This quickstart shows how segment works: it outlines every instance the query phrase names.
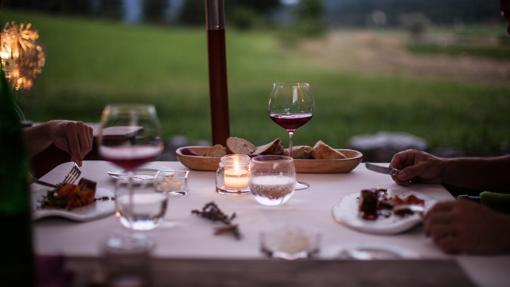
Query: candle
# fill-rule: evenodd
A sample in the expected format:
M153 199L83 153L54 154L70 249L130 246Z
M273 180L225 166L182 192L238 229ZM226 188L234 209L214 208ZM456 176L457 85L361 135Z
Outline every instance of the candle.
M243 157L237 155L229 156L228 160L225 160L224 179L224 185L226 189L235 190L242 190L248 188L249 176L249 158L245 156Z
M224 179L225 187L229 189L244 189L248 188L249 174L247 170L235 169L227 169L226 171L225 169Z

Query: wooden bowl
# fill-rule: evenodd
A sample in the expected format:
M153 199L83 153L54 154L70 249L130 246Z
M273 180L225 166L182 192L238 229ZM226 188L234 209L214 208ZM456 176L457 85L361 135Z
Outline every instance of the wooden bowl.
M336 149L343 153L348 158L342 159L295 159L294 161L297 173L347 173L351 171L358 166L361 161L363 156L361 152L355 150L347 149Z
M358 166L362 159L362 153L358 151L349 149L337 149L348 157L344 159L294 159L296 170L299 173L348 173ZM189 169L201 171L216 171L221 157L196 156L183 154L183 149L187 149L190 151L198 154L207 152L206 151L210 147L198 146L187 146L176 149L176 154L179 161Z
M192 152L199 154L205 153L210 147L204 146L185 146L177 149L176 152L177 159L184 165L190 169L194 170L203 171L216 171L218 167L221 157L198 156L190 155L183 154L183 150L187 149Z

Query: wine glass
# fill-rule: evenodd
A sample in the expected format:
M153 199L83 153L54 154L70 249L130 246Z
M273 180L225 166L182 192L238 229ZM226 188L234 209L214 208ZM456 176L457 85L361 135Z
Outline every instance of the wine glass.
M289 139L289 156L292 157L292 152L293 146L292 137L297 129L308 122L312 118L314 107L314 99L313 95L310 91L310 87L309 83L303 82L284 82L280 83L274 83L271 94L269 99L268 110L270 118L276 123L288 131ZM305 189L309 187L308 183L298 182L297 189Z
M101 121L101 129L99 139L99 153L103 158L124 169L127 174L127 182L118 180L116 186L116 201L117 213L120 217L120 221L122 225L134 231L149 230L157 226L166 212L167 195L152 188L148 188L143 184L135 184L133 178L135 170L146 163L153 160L162 152L163 146L160 134L160 126L155 107L151 105L131 104L121 104L117 105L109 105L104 108ZM143 237L139 234L133 235L131 239Z

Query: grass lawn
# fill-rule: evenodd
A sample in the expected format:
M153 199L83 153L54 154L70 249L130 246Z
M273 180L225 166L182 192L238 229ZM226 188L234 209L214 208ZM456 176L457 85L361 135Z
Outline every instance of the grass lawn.
M227 30L227 42L231 128L231 134L247 138L258 144L266 143L276 137L286 138L285 132L270 120L266 111L267 99L273 81L301 80L310 82L316 97L316 112L313 119L295 134L295 144L313 144L318 138L336 147L344 147L349 137L362 133L373 133L381 130L409 132L427 139L432 147L459 147L471 154L489 154L501 152L501 148L510 146L510 88L468 83L462 84L439 80L419 80L401 76L343 71L306 65L299 50L285 50L278 40L277 33L264 31L244 33ZM93 121L98 121L101 109L105 104L121 102L154 103L158 109L165 137L182 134L194 139L210 139L206 35L202 29L146 26L127 26L119 23L58 17L8 11L0 11L0 21L32 22L38 29L47 53L47 63L42 75L31 92L23 96L23 105L28 118L37 121L59 118Z

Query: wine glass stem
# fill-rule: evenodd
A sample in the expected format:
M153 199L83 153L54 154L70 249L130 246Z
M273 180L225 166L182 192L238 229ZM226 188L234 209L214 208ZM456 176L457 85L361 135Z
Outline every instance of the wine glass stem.
M294 134L294 131L288 131L289 137L289 156L292 157L292 153L293 147L292 138Z
M129 211L128 209L129 215L129 223L131 226L132 227L131 217L133 214L134 210L134 194L133 183L134 173L132 170L128 170L127 172L128 178L128 182L129 202Z

